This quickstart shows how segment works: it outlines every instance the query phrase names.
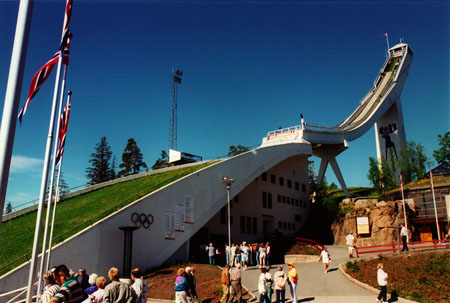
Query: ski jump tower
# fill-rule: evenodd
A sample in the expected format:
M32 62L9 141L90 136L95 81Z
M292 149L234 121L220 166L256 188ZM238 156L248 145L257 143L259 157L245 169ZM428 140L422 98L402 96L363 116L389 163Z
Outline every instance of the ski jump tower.
M312 146L313 155L320 157L321 161L318 178L322 183L328 164L330 164L344 192L348 197L348 191L343 177L337 164L336 157L349 147L348 142L357 139L365 133L375 124L377 155L379 162L383 158L387 159L390 154L397 158L400 151L406 144L406 140L400 96L407 77L413 54L408 45L403 42L394 46L388 50L388 57L380 71L371 89L362 100L354 112L343 121L335 126L327 127L304 122L303 117L301 125L271 132L263 140L262 146L273 145L288 141L303 140L309 142Z

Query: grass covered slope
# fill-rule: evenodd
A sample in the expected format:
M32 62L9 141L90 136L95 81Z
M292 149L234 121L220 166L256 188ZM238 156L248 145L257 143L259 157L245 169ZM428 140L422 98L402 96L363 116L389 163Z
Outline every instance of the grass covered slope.
M430 303L435 302L450 302L450 251L442 250L437 251L413 252L397 255L385 256L375 259L347 262L346 266L347 268L346 272L355 278L371 286L379 289L377 281L377 263L384 263L384 270L388 275L388 293L395 293L400 297L406 298L414 301Z
M212 164L214 162L209 162L200 165L175 169L116 184L65 200L58 204L56 215L53 244L55 245L112 213L117 211L136 200L180 178ZM37 214L37 210L3 223L0 232L0 276L12 269L29 260L31 256ZM42 228L41 242L42 241L44 228ZM45 220L45 212L42 219Z

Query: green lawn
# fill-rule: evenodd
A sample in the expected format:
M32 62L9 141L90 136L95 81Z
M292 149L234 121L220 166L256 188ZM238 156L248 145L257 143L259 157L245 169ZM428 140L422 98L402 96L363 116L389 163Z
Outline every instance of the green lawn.
M144 196L182 177L212 164L214 162L209 162L200 165L172 170L116 184L82 195L68 199L58 204L55 223L54 236L54 245L75 234L88 226ZM37 211L30 213L3 223L0 232L0 276L12 269L25 262L31 256L37 213ZM41 242L43 237L43 232L44 228L42 228Z

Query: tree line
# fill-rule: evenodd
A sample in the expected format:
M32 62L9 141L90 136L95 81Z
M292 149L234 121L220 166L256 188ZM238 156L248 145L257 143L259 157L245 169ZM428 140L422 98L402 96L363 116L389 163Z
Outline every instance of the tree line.
M129 138L122 154L122 161L119 166L120 170L116 173L116 161L110 146L107 141L106 137L102 137L99 143L95 146L95 150L91 155L89 162L92 165L86 169L86 175L88 179L88 184L91 185L111 180L117 178L141 172L142 169L148 171L147 165L143 160L143 156L134 138Z

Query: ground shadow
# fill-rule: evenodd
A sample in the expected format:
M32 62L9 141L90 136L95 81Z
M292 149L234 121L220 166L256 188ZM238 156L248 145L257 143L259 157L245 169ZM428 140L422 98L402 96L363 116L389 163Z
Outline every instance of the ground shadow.
M390 300L389 298L388 302L398 302L398 295L397 291L393 290L391 293Z
M330 272L336 271L339 269L337 268L332 268L327 271Z
M314 301L315 299L315 297L307 297L309 298L304 298L297 301L298 302L305 302Z

